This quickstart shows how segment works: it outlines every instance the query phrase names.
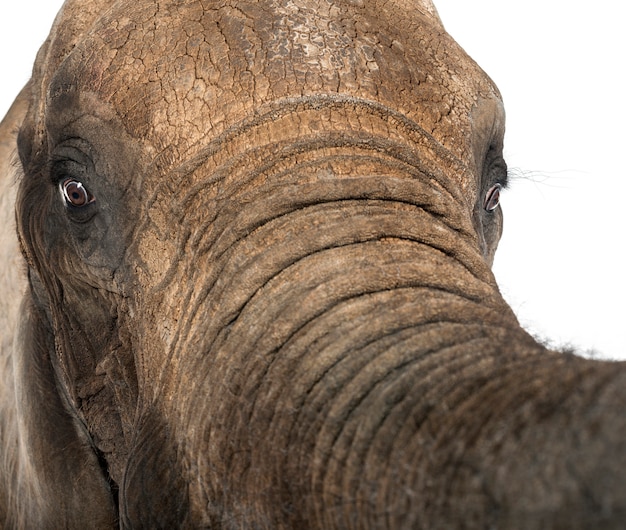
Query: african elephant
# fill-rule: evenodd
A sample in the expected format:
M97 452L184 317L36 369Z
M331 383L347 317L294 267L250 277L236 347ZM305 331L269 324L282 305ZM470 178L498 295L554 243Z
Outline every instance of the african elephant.
M545 349L524 331L500 295L490 266L503 226L498 194L508 181L503 155L504 111L497 87L446 33L430 0L237 0L67 0L37 58L32 76L1 126L2 334L0 406L0 524L6 528L194 528L320 529L405 528L619 528L626 513L626 371L622 364L599 362Z

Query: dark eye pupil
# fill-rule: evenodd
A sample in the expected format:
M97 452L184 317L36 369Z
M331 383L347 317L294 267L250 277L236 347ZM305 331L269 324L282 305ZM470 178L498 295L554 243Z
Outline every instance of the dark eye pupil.
M488 190L485 198L484 205L484 209L488 212L492 212L498 207L500 200L500 196L501 184L496 184Z
M87 190L82 183L72 179L68 179L63 181L60 186L63 197L66 203L75 207L81 207L91 203L95 200Z

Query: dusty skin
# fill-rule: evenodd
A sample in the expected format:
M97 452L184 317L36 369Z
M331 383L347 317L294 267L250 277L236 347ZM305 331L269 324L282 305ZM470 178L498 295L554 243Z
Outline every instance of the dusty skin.
M626 514L626 369L620 363L603 363L545 349L523 331L498 291L490 266L503 227L498 195L508 176L503 158L504 113L497 87L446 33L430 0L231 0L68 0L38 56L31 78L0 127L0 527L8 529L107 528L317 529L542 529L621 528Z

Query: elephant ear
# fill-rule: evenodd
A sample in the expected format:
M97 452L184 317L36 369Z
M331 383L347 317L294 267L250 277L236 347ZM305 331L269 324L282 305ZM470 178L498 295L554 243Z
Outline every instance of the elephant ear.
M10 350L12 342L12 334L7 330L15 330L18 316L18 306L26 286L23 264L16 233L15 218L15 200L19 175L17 161L17 131L21 125L28 108L29 101L30 83L20 93L4 118L0 123L0 257L2 261L0 267L0 331L0 373L2 369L2 356ZM0 374L0 387L2 387L2 374Z

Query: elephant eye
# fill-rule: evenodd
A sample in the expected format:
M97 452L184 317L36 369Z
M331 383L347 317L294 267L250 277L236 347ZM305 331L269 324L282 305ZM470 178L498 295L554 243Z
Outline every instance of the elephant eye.
M77 208L83 207L95 202L95 198L85 187L81 182L71 178L67 178L59 184L62 197L66 205Z
M488 212L492 212L498 207L500 200L501 184L494 184L487 192L483 205L484 209Z

